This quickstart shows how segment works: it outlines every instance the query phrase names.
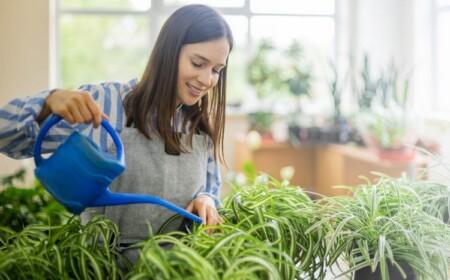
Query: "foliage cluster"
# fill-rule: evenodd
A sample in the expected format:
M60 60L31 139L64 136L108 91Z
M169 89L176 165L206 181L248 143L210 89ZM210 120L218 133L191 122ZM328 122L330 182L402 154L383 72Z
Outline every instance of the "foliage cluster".
M348 187L354 195L342 197L325 197L313 201L301 188L260 175L250 185L236 186L233 192L224 199L221 214L226 222L215 226L203 226L195 225L187 232L180 231L157 234L146 241L135 245L140 251L140 260L133 267L120 253L118 241L119 232L116 224L99 216L83 226L76 216L59 225L43 224L31 224L20 230L12 230L8 225L0 227L0 278L7 279L322 279L344 260L348 267L340 267L340 275L348 275L364 267L381 271L381 279L388 280L387 267L392 266L405 275L401 263L407 263L420 279L448 279L448 262L450 258L450 229L448 221L450 190L447 186L422 180L412 181L401 178L391 178L380 175L379 180L356 187Z
M25 179L25 170L21 169L15 173L0 179L1 190L0 195L0 226L7 226L15 231L19 231L31 224L36 224L57 225L62 223L67 219L64 214L66 213L64 207L57 202L40 184L36 179L33 187L19 187L18 184L23 183Z

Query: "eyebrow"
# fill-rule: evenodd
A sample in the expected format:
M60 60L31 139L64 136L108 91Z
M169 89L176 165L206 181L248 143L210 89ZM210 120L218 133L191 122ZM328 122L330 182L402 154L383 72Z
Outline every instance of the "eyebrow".
M209 63L211 63L211 61L205 57L199 54L194 53L194 57L195 56ZM225 67L227 65L223 64L218 64L217 66Z

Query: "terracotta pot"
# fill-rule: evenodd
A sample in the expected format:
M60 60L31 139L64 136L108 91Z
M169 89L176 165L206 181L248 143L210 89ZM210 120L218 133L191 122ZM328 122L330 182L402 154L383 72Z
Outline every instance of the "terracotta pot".
M408 162L413 161L415 157L417 152L412 146L413 146L415 138L411 137L407 141L403 142L398 141L398 142L393 144L392 148L389 149L383 148L374 135L368 134L362 134L364 142L366 146L375 151L379 158L382 159L396 161Z
M398 150L389 150L377 149L377 154L380 159L383 159L395 161L409 162L413 160L415 160L414 159L416 155L416 150L411 149L405 147L405 148Z

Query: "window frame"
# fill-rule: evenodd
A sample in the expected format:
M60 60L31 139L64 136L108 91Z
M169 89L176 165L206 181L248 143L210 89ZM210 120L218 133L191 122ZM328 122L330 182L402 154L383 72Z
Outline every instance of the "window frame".
M431 89L433 94L439 98L433 98L431 106L430 111L439 113L444 111L443 109L438 107L439 101L442 94L439 90L439 85L441 81L439 81L439 64L438 47L439 49L438 43L439 39L438 36L439 32L438 27L438 20L439 16L445 13L450 17L450 4L444 5L446 4L440 5L438 0L432 0L431 3L431 55L430 53L431 61L431 73L432 71L431 80Z
M151 5L149 9L141 11L136 10L85 8L63 8L59 0L54 0L55 12L55 17L54 39L52 43L54 47L53 67L54 71L52 79L56 82L53 83L58 87L62 87L61 50L61 40L60 19L64 14L81 15L149 15L149 32L150 46L153 46L160 30L162 19L165 18L177 8L181 5L165 5L163 0L151 0ZM267 13L253 12L250 7L251 1L258 1L256 0L245 0L243 6L239 7L215 7L216 10L224 16L243 16L246 18L248 27L245 41L243 45L246 51L246 55L250 55L252 46L251 31L251 19L256 16L275 16L298 17L323 17L332 19L334 23L334 32L335 36L334 41L333 59L338 62L340 61L338 54L345 53L347 48L342 36L344 34L343 27L340 20L342 17L342 8L344 0L334 0L334 13L330 14L272 13Z

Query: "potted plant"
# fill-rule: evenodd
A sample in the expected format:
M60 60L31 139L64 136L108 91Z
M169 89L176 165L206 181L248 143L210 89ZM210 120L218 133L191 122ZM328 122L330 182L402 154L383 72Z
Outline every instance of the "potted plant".
M370 109L373 101L376 97L377 93L380 83L380 78L375 78L372 76L370 63L369 56L365 53L364 57L362 70L360 72L360 77L362 81L362 84L359 89L356 81L354 81L353 85L355 88L355 92L357 95L357 99L359 107L362 110Z
M250 131L255 131L259 133L263 142L266 141L272 141L273 137L272 136L272 126L274 119L274 115L272 112L268 111L255 111L250 113L249 112L248 116L250 127Z
M274 102L286 102L282 104L286 109L286 118L290 131L290 136L295 135L298 141L300 128L299 121L302 112L301 108L303 99L309 96L311 78L309 66L305 62L302 45L298 42L294 41L285 49L278 48L269 40L262 40L257 46L255 53L252 57L247 66L247 76L249 84L254 87L258 100L261 104L256 111L249 114L251 128L257 130L264 126L271 127L274 116L272 109ZM258 131L263 135L268 131ZM266 121L263 124L260 120Z
M360 100L360 111L354 115L354 121L359 131L366 146L373 149L380 158L393 160L410 161L415 157L416 152L414 146L418 139L417 134L418 118L407 108L409 96L409 83L408 78L404 80L400 87L398 75L395 65L392 63L387 71L381 74L380 78L375 83L369 74L368 65L368 59L366 55L362 75L364 82L364 88Z
M419 196L423 202L423 210L429 214L439 219L443 220L445 224L450 224L450 219L449 215L450 211L450 190L449 186L441 183L430 181L422 180L415 182L412 186ZM426 173L431 171L429 169ZM444 165L443 163L440 165Z
M448 279L448 262L450 255L450 228L441 220L424 211L424 206L431 201L422 199L412 186L411 182L403 178L380 177L376 182L349 188L353 192L353 196L324 198L321 202L324 206L324 219L316 226L321 226L325 223L330 226L328 252L331 260L343 259L349 266L340 275L353 275L355 280L379 279L383 280L392 279Z
M117 225L113 222L98 216L84 225L77 216L71 216L66 223L58 225L28 225L21 231L16 232L5 226L0 226L0 232L3 238L0 238L0 279L117 279L121 279L125 275L125 271L131 269L131 264L118 250L119 242L118 238L119 234ZM99 242L103 240L108 242Z
M331 71L331 75L327 81L328 87L332 97L333 101L333 118L331 124L327 128L327 141L333 143L346 143L350 141L351 135L351 131L350 126L346 118L342 114L342 110L341 106L342 100L342 94L345 86L346 78L342 79L339 75L337 67L334 62L330 61Z
M410 116L405 110L394 104L388 107L379 106L369 111L363 111L358 113L356 122L365 144L370 148L374 150L380 158L385 159L405 161L410 161L414 159L416 152L414 145L417 141L417 134L416 127L418 123L414 116Z
M324 279L326 271L325 263L326 241L325 228L318 228L305 233L318 219L318 205L304 192L298 187L291 186L286 182L281 183L265 175L257 177L250 185L236 186L231 194L224 199L221 214L225 221L221 225L201 227L194 227L191 234L175 233L153 236L150 241L143 244L141 259L134 270L134 274L149 278L159 275L167 275L167 279L178 278L184 276L196 279ZM160 248L162 244L169 244L170 250ZM205 233L214 229L211 234Z
M310 66L306 62L303 51L303 47L299 42L294 40L283 53L283 57L286 65L283 69L285 70L283 74L283 82L290 97L294 105L294 109L293 112L287 114L287 120L290 140L294 143L300 141L306 141L310 132L306 127L302 127L300 123L300 119L302 115L302 106L304 99L310 97L311 83L312 78Z
M247 64L247 79L250 85L254 87L259 102L269 101L274 92L278 91L282 84L280 75L281 69L273 58L274 54L276 53L276 49L270 40L262 40L257 46L255 53ZM271 128L274 116L271 108L266 108L263 106L258 106L256 110L248 114L250 125L250 129L258 131L262 136L264 138L268 138L271 134Z

